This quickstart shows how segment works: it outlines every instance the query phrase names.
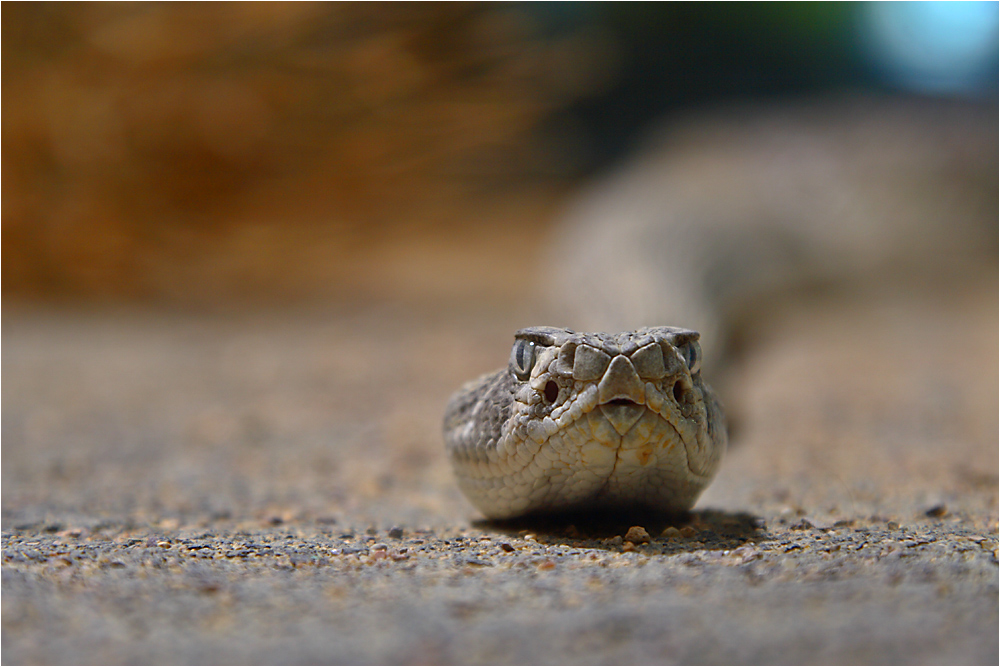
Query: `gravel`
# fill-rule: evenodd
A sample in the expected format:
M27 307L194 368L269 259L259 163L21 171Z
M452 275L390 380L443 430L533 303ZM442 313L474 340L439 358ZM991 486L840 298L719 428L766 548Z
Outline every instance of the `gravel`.
M998 662L997 421L996 291L991 279L959 290L915 295L877 294L795 308L720 382L738 430L720 476L689 516L575 516L511 524L483 522L457 492L444 459L438 422L447 394L463 381L504 361L510 332L538 315L523 307L374 305L314 311L217 315L118 311L8 310L3 334L2 645L5 663L992 663Z

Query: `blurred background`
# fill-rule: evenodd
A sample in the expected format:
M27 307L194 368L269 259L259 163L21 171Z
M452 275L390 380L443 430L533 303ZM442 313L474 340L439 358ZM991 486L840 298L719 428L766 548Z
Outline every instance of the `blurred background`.
M676 110L749 98L771 100L808 93L874 91L997 102L997 3L570 3L376 4L372 3L176 4L2 3L3 176L2 285L5 302L129 302L203 306L378 297L429 297L515 294L527 281L549 221L574 187L628 155L653 122Z
M2 3L2 381L3 651L11 664L234 662L566 662L563 646L576 646L590 663L663 662L721 654L720 662L755 662L779 654L837 663L980 663L995 657L997 498L997 195L998 3ZM733 447L699 507L763 519L776 553L720 566L703 542L685 543L676 573L594 589L589 568L524 569L517 588L493 584L510 571L460 557L476 511L459 494L444 449L440 422L450 394L465 381L503 365L516 327L565 323L551 294L571 295L595 316L600 293L616 306L655 305L655 317L702 331L707 356L722 350L695 316L721 315L735 353L719 375L704 365L729 414ZM371 561L378 578L362 577L348 549L329 567L296 566L292 554L235 561L247 534L267 545L282 535L397 546L399 531L429 540L431 560ZM481 646L544 645L555 653L492 660ZM698 611L682 625L634 625L666 609ZM817 535L843 525L865 532L865 548L839 550L843 533ZM794 283L820 278L798 295L782 292L782 261ZM734 588L703 575L732 566ZM846 287L823 292L824 267ZM718 619L753 619L736 633ZM201 547L213 533L222 540L213 555ZM745 289L757 275L765 298ZM477 650L435 653L452 644Z

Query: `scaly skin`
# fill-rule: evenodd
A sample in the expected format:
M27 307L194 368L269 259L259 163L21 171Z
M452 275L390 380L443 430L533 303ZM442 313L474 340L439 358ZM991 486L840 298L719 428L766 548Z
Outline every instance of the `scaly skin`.
M585 334L552 327L535 327L517 331L508 367L468 383L451 398L445 414L444 433L447 449L461 489L473 504L489 518L508 519L527 514L593 508L643 506L669 513L689 510L715 474L727 444L725 418L716 397L701 378L698 333L673 327L646 328L614 335L599 333Z

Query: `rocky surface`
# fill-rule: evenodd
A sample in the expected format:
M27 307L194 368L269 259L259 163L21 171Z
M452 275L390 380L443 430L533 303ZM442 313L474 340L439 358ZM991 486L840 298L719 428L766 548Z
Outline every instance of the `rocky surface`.
M244 662L249 663L482 663L716 663L735 662L996 663L998 659L997 301L994 268L957 283L836 296L787 308L721 384L734 418L734 444L719 476L689 517L566 517L517 525L484 523L458 493L443 454L438 422L448 394L464 380L505 362L512 331L541 317L536 304L378 304L295 312L219 315L7 309L3 332L3 656L6 663Z

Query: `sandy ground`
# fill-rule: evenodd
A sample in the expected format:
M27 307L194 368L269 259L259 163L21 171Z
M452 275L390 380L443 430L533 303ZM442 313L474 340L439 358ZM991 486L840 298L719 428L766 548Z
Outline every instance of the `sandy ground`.
M981 279L946 288L883 292L798 306L778 315L722 384L735 419L735 442L718 477L689 518L625 517L514 525L484 524L455 488L444 455L438 424L448 394L464 380L505 363L513 329L545 318L537 305L384 303L226 316L155 312L13 309L4 311L2 425L3 663L523 663L996 663L998 659L998 412L996 267Z

